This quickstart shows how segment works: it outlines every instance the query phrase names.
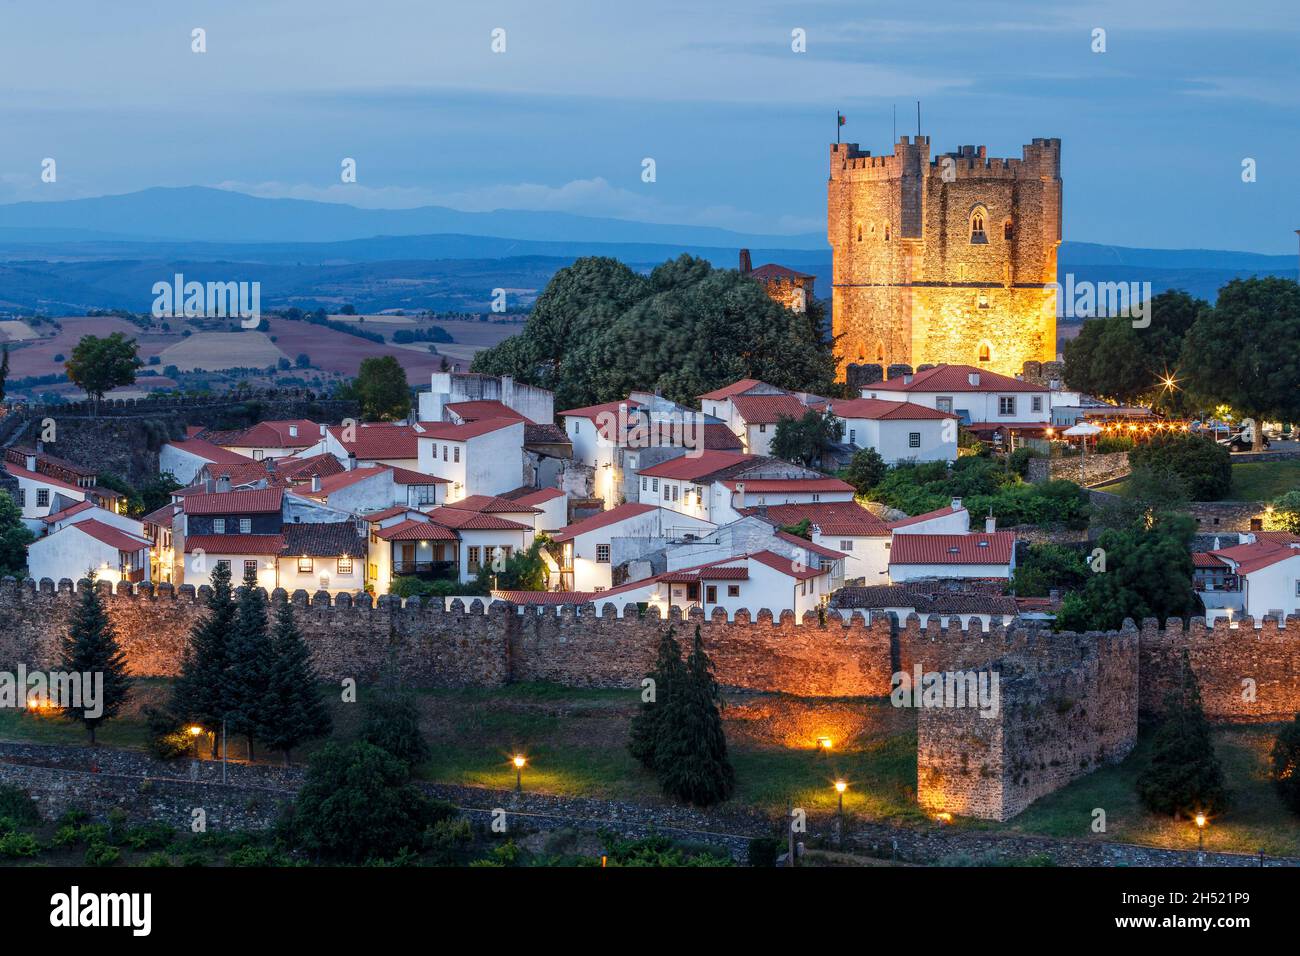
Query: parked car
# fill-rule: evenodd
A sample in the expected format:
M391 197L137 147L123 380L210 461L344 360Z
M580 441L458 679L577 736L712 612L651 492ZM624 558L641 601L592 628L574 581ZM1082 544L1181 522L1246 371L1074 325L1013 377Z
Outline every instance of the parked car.
M1253 435L1250 429L1243 429L1226 438L1218 439L1217 444L1229 447L1229 451L1238 452L1250 451L1253 447ZM1263 438L1263 448L1270 448L1270 442L1266 433Z

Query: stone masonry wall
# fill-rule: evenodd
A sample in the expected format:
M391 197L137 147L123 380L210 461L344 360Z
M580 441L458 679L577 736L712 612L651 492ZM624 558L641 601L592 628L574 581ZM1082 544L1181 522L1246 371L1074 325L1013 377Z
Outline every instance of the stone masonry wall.
M1118 762L1132 750L1138 727L1138 635L1135 629L1112 635L1060 636L1069 639L1053 645L1046 659L1021 652L989 662L981 668L1000 675L1000 705L995 716L985 717L975 708L923 708L918 711L918 803L928 811L1004 821L1016 816L1037 799L1106 764ZM1059 667L1052 658L1068 657L1067 643L1073 645L1077 660Z

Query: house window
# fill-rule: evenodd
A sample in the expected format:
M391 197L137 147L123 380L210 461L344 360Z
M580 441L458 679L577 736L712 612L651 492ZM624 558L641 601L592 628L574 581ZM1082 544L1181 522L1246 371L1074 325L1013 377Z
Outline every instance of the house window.
M226 523L224 518L213 518L213 534L224 534L226 529L225 526Z
M659 480L656 478L652 478L652 491L658 492L659 488Z
M314 567L312 557L300 556L297 562L297 568L299 573L312 573Z
M936 408L938 411L950 413L952 412L953 401L952 397L936 397Z
M368 566L368 575L371 580L374 580L378 578L378 566L374 563L370 563Z
M863 238L863 232L861 224L858 224L857 229L857 241L861 242Z
M243 563L245 578L251 573L255 578L257 571L257 560L253 559L246 559Z
M765 433L766 431L766 424L759 424L759 432L761 433Z
M46 488L41 488L37 490L37 507L48 507L50 499L50 491Z
M979 292L977 298L977 306L981 309L987 309L990 307L988 294L985 292Z
M218 559L216 562L217 565L223 567L224 567L228 572L231 566L231 563L229 559Z
M706 602L711 603L716 603L718 599L717 594L717 586L713 585L708 585L706 588Z
M917 432L909 432L909 448L920 448L921 444L921 433Z
M427 504L436 502L436 486L432 485L419 485L414 487L415 497L417 504Z
M442 458L444 462L448 462L448 454L449 446L445 445L442 448Z
M1016 399L1012 396L999 396L999 415L1004 416L1013 416L1016 412Z
M20 488L19 491L18 502L21 507L25 508L27 504L27 488Z
M642 477L641 487L642 491L648 490L648 478Z
M251 518L239 518L239 534L247 534L251 533Z
M729 597L740 597L740 585L728 585L727 592Z
M459 446L455 446L453 450L453 463L460 463L460 452L461 450Z
M471 546L467 548L467 566L469 571L477 571L480 567L480 548L477 546Z
M674 502L678 500L679 494L679 490L677 486L672 486L672 499Z
M353 572L353 562L352 557L348 555L338 557L336 564L336 573L339 575L351 575Z
M580 427L580 423L577 419L572 422L573 427L572 430L575 435L579 433Z
M262 461L264 458L264 451L261 449L253 449L253 460L258 461Z
M596 557L595 559L597 563L610 563L610 545L606 544L598 544L596 547Z
M856 444L856 429L849 429L849 444Z
M1014 225L1012 219L1007 219L1004 223L1004 241L1011 241L1014 237Z
M891 229L890 225L886 222L884 229L884 240L889 241L891 237Z
M854 541L843 539L839 541L839 550L843 552L853 551L854 546Z
M1042 396L1033 396L1031 399L1031 407L1034 412L1042 412Z
M670 485L665 484L663 488L663 500L670 500Z
M816 503L821 501L819 493L813 493L811 497L812 502Z

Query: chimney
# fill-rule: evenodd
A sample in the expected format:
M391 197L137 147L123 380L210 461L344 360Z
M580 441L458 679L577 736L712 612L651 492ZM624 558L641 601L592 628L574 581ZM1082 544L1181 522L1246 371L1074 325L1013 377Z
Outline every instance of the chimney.
M25 456L25 465L27 471L34 472L37 470L37 456L34 454L29 454Z
M748 248L742 248L739 253L739 272L743 275L747 275L752 272L752 262L750 252Z
M41 440L37 440L35 444L36 453L39 455L44 453L44 442Z
M962 497L953 497L951 500L951 507L953 511L961 510L962 506Z
M1054 604L1060 600L1061 592L1059 588L1049 588L1048 600Z
M319 431L320 437L324 438L326 435L326 424L319 424Z
M996 532L996 519L991 512L985 519L985 533L992 534Z
M213 493L215 489L215 485L213 479L209 478L205 478L203 484L205 493Z
M973 386L980 386L980 372L972 372L968 374L968 383Z
M357 457L355 452L349 452L346 463L346 470L351 471L355 470L357 463Z
M745 482L737 482L735 491L736 497L736 509L741 510L745 508L745 500L746 496L745 489Z
M268 457L264 459L266 467L266 471L273 474L276 470L276 459L273 457Z
M321 492L321 479L319 474L313 474L311 477L311 492Z
M223 474L218 478L215 490L218 492L227 492L231 491L230 478L229 474Z
M905 385L911 383L913 379L913 373L905 373L903 376L903 382Z
M291 424L289 427L289 436L294 438L298 437L298 426L295 424Z

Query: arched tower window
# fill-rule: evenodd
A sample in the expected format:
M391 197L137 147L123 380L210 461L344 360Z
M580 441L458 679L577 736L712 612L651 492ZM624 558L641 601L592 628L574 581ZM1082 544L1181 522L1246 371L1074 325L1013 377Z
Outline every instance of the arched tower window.
M986 229L987 211L982 205L977 205L970 214L970 240L972 244L988 242Z
M1014 225L1012 219L1009 218L1005 220L1003 228L1004 236L1004 241L1010 241L1014 239Z
M876 363L884 363L885 353L884 347L882 341L878 341L876 347Z
M861 242L863 238L863 234L862 225L859 223L857 227L857 241Z
M884 240L889 241L891 237L891 230L890 226L887 222L884 228Z
M978 362L982 364L991 362L991 346L989 342L983 340L978 347Z

